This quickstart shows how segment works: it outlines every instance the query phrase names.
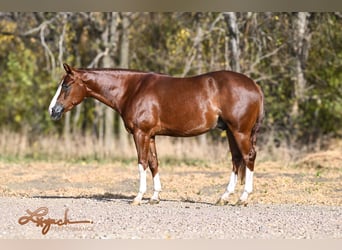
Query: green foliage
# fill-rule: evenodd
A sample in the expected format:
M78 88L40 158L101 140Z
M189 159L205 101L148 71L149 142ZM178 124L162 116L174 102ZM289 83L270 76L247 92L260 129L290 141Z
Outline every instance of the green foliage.
M34 83L33 83L35 67L35 59L32 52L28 49L24 48L20 43L18 50L14 52L9 52L6 60L6 64L2 74L1 79L4 91L1 92L1 107L7 109L0 113L5 116L1 121L4 122L11 123L14 128L19 128L24 121L31 118L28 116L24 116L25 113L30 112L30 108L35 104L35 100L32 96Z
M319 14L313 22L315 29L312 35L311 47L306 69L307 79L310 85L306 101L301 106L304 115L300 121L301 126L304 131L302 135L304 140L308 142L307 138L316 137L323 134L335 136L341 132L342 116L342 28L342 24L341 20L332 15L327 15Z

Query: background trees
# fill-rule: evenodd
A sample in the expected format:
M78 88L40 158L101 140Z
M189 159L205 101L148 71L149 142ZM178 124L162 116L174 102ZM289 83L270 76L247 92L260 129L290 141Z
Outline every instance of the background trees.
M36 135L57 133L67 140L72 139L74 134L89 134L101 143L114 148L113 142L127 143L127 133L124 129L116 113L93 100L86 100L59 123L51 122L47 110L48 105L63 72L61 64L66 62L77 67L118 67L160 72L176 76L187 76L220 69L237 70L250 76L262 86L265 94L266 115L262 129L262 140L275 146L282 144L293 147L320 148L329 138L341 136L342 107L342 15L338 13L176 13L0 13L0 128L26 134L34 144ZM220 134L206 135L217 140Z

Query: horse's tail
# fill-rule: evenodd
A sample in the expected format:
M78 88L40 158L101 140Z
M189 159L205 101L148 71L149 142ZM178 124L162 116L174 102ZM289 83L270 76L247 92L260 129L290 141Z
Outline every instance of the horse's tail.
M257 83L256 85L258 88L260 95L260 100L259 113L254 126L252 129L251 134L251 142L253 147L255 147L256 143L256 137L259 130L264 117L264 96L260 86Z
M259 112L255 123L251 131L250 141L252 146L251 150L255 151L251 154L252 159L255 160L256 154L255 148L257 139L257 134L261 126L264 116L264 96L260 86L257 83L256 85L260 94L260 101ZM243 162L239 168L238 171L238 175L242 184L244 183L246 171L246 164Z

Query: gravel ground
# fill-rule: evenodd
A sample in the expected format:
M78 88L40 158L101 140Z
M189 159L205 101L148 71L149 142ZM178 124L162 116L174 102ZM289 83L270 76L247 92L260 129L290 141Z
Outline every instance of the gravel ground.
M225 206L221 207L206 203L163 200L157 205L144 204L140 206L133 206L129 204L129 200L124 198L106 199L63 197L26 198L18 197L1 197L0 202L0 239L26 238L35 239L49 238L56 239L84 238L89 239L150 239L154 238L161 239L299 239L307 238L314 239L342 239L342 206L306 205L278 204L267 205L263 204L252 204L246 207ZM91 220L94 224L69 224L60 226L53 224L45 235L42 234L42 227L31 221L21 226L17 221L23 216L28 216L26 210L34 211L41 207L48 207L48 213L42 219L59 219L64 222L65 212L68 208L67 220L72 221Z

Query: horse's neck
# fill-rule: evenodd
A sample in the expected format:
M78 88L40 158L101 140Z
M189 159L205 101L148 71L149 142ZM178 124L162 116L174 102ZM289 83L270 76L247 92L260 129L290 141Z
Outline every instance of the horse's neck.
M137 78L134 74L130 74L112 71L97 71L92 79L87 85L89 89L89 95L94 98L116 110L117 112L121 113L123 103L123 99L126 95L129 88L129 84L132 80L133 77Z

